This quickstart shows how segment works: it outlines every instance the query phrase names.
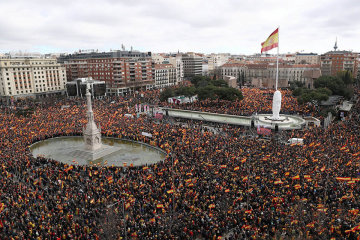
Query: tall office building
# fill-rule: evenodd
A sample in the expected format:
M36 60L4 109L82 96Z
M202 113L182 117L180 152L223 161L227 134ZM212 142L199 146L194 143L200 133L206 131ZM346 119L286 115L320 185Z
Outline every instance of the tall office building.
M202 66L203 58L199 56L194 53L185 53L187 54L182 54L182 58L184 73L184 78L187 78L197 76L201 76L202 74Z

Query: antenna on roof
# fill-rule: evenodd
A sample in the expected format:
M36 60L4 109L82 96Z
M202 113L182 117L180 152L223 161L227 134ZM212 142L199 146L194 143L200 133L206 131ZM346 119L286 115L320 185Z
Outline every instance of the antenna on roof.
M337 36L336 39L334 47L334 50L337 51L337 47L338 49L337 44Z

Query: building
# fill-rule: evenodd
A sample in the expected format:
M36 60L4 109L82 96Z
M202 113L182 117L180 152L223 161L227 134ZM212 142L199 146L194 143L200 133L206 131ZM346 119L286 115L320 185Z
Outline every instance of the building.
M332 76L336 76L338 72L343 71L350 71L355 79L357 77L358 67L358 61L357 57L358 57L357 53L354 53L350 51L330 51L326 53L321 55L321 71L322 75Z
M1 97L6 98L15 97L13 98L32 97L42 97L54 95L60 95L65 93L66 71L55 59L35 58L24 58L18 57L16 58L7 57L3 58L0 58L0 93Z
M230 57L230 54L226 53L215 54L213 53L211 54L206 56L206 58L208 62L208 71L210 74L214 73L215 70L226 63L227 63Z
M194 53L188 53L186 54L182 54L182 58L184 73L184 78L188 78L196 76L201 76L202 74L202 66L203 58L199 56Z
M305 87L310 88L308 89L313 89L314 87L314 81L320 77L321 76L321 72L320 69L308 69L310 70L305 70L302 75L303 75Z
M221 68L221 72L223 79L226 76L234 76L238 81L238 85L242 85L246 84L258 87L274 88L276 79L276 63L269 63L265 62L257 63L241 62L243 63L230 63L224 64ZM320 65L300 64L292 64L280 63L279 68L278 87L288 87L290 82L296 81L300 81L305 83L310 76L305 77L303 72L310 70L314 70L320 71Z
M245 63L246 62L230 62L223 65L219 68L221 73L222 79L225 79L225 76L234 76L237 80L237 84L240 85L244 85L246 78L247 71L248 69Z
M237 83L237 79L233 76L226 76L225 75L224 80L228 85L229 87L236 88L238 87Z
M208 61L204 59L202 62L202 76L208 76L209 74L209 66Z
M104 81L100 81L94 80L91 78L80 78L66 83L66 88L68 97L69 96L73 96L84 97L86 93L87 85L88 83L90 86L91 92L93 97L101 97L106 95L106 84Z
M169 59L169 63L176 67L176 85L177 85L183 81L184 75L183 63L182 60L181 55L176 55L174 56L170 56Z
M155 63L156 64L168 64L169 62L169 57L164 54L152 54L152 56L151 56L153 60Z
M80 78L85 78L90 77L106 83L107 90L107 94L113 95L126 94L134 91L138 89L150 89L154 87L154 77L155 71L150 52L146 53L135 51L115 51L111 52L96 53L98 52L72 54L60 57L59 61L63 62L66 68L68 82Z
M314 53L297 53L295 56L295 64L310 64L315 65L320 64L320 56L318 54Z
M171 64L156 64L155 67L155 87L158 88L164 88L169 86L173 86L177 84L176 77L176 67L175 67Z

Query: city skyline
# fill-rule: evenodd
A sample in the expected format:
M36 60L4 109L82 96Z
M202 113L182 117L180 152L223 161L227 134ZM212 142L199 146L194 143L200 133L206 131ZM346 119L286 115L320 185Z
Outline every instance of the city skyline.
M295 52L314 52L320 54L332 50L337 37L339 50L349 50L358 52L359 48L356 43L360 35L355 29L360 25L358 14L360 5L357 1L347 0L340 3L336 1L303 1L299 2L287 1L237 1L233 0L221 1L167 1L161 0L85 1L81 0L74 2L67 0L52 2L40 0L30 1L17 0L9 2L1 2L0 6L3 11L3 18L0 24L0 31L3 35L0 39L1 53L22 50L20 51L47 53L53 52L66 52L71 53L80 49L97 49L101 51L120 49L123 43L128 51L132 46L134 50L157 52L189 52L247 54L260 53L262 43L279 25L279 46L280 53ZM275 49L268 53L276 53Z

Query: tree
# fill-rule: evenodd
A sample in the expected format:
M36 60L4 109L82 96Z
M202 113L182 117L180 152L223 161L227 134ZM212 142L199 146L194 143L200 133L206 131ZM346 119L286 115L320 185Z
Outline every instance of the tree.
M343 81L345 85L349 85L354 83L354 79L351 72L347 70L346 71L342 71L338 72L337 76Z
M160 97L160 101L165 102L163 101L167 101L168 98L175 96L174 90L171 88L166 88L161 92Z
M349 75L345 73L344 72L343 77L340 77L343 75L341 74L336 77L332 76L322 76L315 80L314 83L314 87L317 88L327 88L332 91L333 94L343 96L350 99L353 94L353 91L351 87L346 85L342 78L346 80L344 81L349 81Z
M227 82L226 82L223 80L213 80L210 84L214 86L221 87L226 87L228 86Z
M178 88L174 91L174 93L176 96L180 96L182 95L188 97L194 96L196 94L195 91L196 91L195 87L191 86L192 87L187 87L183 86Z
M245 85L245 79L246 81L245 77L245 74L243 70L241 73L241 77L242 85Z

